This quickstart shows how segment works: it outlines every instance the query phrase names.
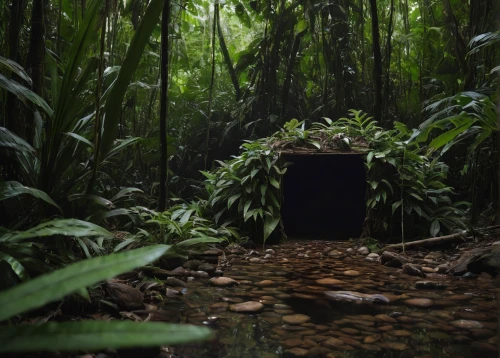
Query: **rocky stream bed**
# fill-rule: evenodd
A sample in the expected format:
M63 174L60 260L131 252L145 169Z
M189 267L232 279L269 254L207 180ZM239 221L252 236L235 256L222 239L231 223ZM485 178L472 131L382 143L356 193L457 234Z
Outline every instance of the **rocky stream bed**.
M157 321L206 325L214 330L215 336L212 341L201 344L170 348L112 351L79 357L173 357L438 357L497 357L497 279L487 274L454 276L443 274L449 267L445 262L451 258L440 251L412 252L411 259L392 253L370 254L368 249L355 247L351 242L290 241L264 250L246 250L236 245L225 250L213 249L173 270L143 269L124 275L104 285L102 291L116 306L117 310L110 314L101 311L84 319L129 319L137 321Z

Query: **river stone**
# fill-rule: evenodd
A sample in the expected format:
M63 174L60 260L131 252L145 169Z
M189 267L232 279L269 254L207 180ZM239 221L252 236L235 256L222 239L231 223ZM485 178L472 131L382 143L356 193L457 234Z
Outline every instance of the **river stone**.
M409 275L414 276L426 277L426 275L422 270L421 266L419 265L408 263L407 263L402 266L403 270L403 272Z
M143 307L143 302L144 298L142 293L139 289L129 286L125 284L112 281L106 282L106 287L110 295L119 307L123 309L135 309Z
M406 344L397 342L381 342L377 344L382 348L400 351L406 350L411 348Z
M430 299L424 298L412 298L414 299L410 299L403 301L408 305L414 307L426 308L431 307L434 305L434 301Z
M408 262L408 260L404 257L400 255L393 252L388 251L384 251L381 256L380 259L381 264L382 264L389 267L401 268L404 264Z
M361 272L354 270L348 270L343 272L343 275L353 277L360 276L361 274Z
M479 329L485 327L480 322L471 320L467 320L459 319L461 320L456 320L448 323L450 324L450 325L457 328L466 329Z
M234 312L245 313L253 313L258 312L264 308L264 306L262 303L254 301L249 301L245 302L236 304L229 305L229 309Z
M376 319L387 323L397 323L397 321L393 318L386 314L379 314L375 316Z
M343 281L331 278L322 278L324 279L319 279L315 282L321 285L332 286L340 286L346 284Z
M368 255L370 253L370 249L368 247L364 246L362 247L360 247L357 251L358 254L363 255Z
M411 336L412 334L412 333L406 330L394 330L390 332L392 336L393 335L399 337L404 337Z
M306 315L300 314L296 314L292 315L287 315L282 318L284 323L286 324L295 325L299 325L307 322L310 321L310 317Z
M201 263L198 268L198 271L204 271L210 274L215 272L216 268L215 266L209 263Z
M288 355L286 356L297 357L307 357L308 353L308 350L302 348L296 347L285 351Z
M268 287L276 285L276 282L275 282L271 280L265 280L255 283L256 286L261 287Z
M238 282L231 278L227 277L217 277L209 279L209 283L210 285L218 287L226 287L233 286L238 284Z
M388 303L391 301L387 297L381 294L365 294L357 292L347 291L326 291L324 293L329 300L338 301L361 302L381 302Z
M284 341L282 343L285 348L291 348L299 346L301 346L304 342L303 340L296 338L292 338Z
M326 347L331 348L335 348L339 346L344 345L344 342L339 339L333 337L321 343L321 344Z
M446 285L442 283L433 281L418 281L415 283L415 287L418 289L442 289L446 288Z
M378 262L380 260L380 256L376 253L371 253L366 256L365 261L372 262Z
M193 270L197 270L201 263L201 261L197 260L187 260L183 265L184 268L187 269Z
M363 342L367 344L370 344L379 341L381 339L381 335L379 334L374 334L376 335L371 335L364 338Z
M345 252L350 255L351 255L355 254L355 250L351 248L348 248Z
M381 351L381 348L379 346L367 344L361 344L360 347L361 348L364 350L369 351L377 351L375 352Z

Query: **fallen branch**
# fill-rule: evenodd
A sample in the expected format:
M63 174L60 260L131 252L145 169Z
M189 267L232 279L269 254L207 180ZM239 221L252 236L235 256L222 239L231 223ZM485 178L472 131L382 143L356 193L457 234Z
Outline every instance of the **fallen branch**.
M443 243L447 243L459 240L459 239L466 240L472 239L472 236L468 236L468 232L464 230L461 232L449 235L439 237L435 237L426 239L409 242L405 243L395 244L385 246L384 249L398 249L420 247L431 246L438 245Z
M406 243L394 244L385 246L381 251L388 249L404 249L408 248L421 247L432 246L456 241L461 240L465 241L470 240L477 236L477 234L485 234L485 233L500 229L500 225L497 225L488 227L485 228L477 229L470 231L463 230L457 233L439 237L435 237L421 240L414 241Z

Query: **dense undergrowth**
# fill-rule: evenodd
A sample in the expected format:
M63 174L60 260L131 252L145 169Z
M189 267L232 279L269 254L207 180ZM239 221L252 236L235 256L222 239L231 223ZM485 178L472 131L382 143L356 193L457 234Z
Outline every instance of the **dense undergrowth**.
M162 257L185 256L188 250L201 250L207 246L249 240L266 244L272 238L287 235L281 219L283 179L288 166L279 153L296 149L306 152L357 151L365 154L368 189L366 195L367 212L363 236L381 240L391 237L437 236L499 218L498 58L494 46L500 42L499 32L495 31L494 4L489 0L432 4L411 1L397 10L392 2L378 0L387 23L383 62L376 18L369 15L367 2L229 1L216 3L200 0L169 4L169 1L7 1L0 4L0 14L10 20L0 23L0 352L91 349L180 343L209 338L209 332L195 327L143 324L140 327L127 322L99 322L42 323L36 326L23 325L34 310L76 294L83 300L98 282L143 265L153 264ZM170 195L167 210L156 210L161 185L168 186ZM348 108L372 109L379 122L356 110L345 117ZM471 27L454 22L453 8ZM377 14L377 1L370 1L370 15Z

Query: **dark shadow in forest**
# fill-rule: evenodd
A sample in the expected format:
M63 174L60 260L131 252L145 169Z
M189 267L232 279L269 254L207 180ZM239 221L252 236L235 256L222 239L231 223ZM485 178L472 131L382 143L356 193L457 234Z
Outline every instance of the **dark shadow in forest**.
M289 168L283 179L284 201L282 207L282 213L287 236L295 238L306 238L343 240L361 235L366 208L366 176L364 162L364 156L359 154L335 154L309 155L283 154L283 160L294 163Z

